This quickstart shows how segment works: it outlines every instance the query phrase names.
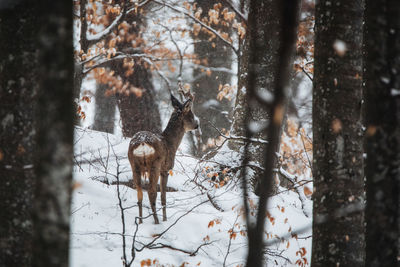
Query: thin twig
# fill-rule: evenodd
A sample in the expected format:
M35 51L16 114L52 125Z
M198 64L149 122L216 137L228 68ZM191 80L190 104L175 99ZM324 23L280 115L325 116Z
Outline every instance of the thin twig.
M167 7L179 13L181 13L195 21L195 22L199 24L206 29L211 32L218 38L222 41L224 42L224 44L231 48L235 53L237 55L239 55L239 53L238 49L233 46L232 43L231 43L220 35L217 31L204 23L200 20L195 17L191 14L185 11L175 7L165 2L161 2L157 0L153 0L153 2Z
M238 214L233 224L231 230L230 228L231 233L230 234L229 241L226 254L225 255L223 263L223 267L227 266L226 265L226 261L230 251L232 240L233 236L232 238L232 233L234 232L234 228L237 221L240 216L240 214Z

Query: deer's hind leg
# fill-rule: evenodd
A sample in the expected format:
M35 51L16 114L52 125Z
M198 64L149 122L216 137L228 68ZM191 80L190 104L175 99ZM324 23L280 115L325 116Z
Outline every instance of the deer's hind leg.
M139 223L142 223L142 206L143 194L141 182L141 173L138 167L136 169L134 164L131 164L133 176L133 180L136 187L137 192L137 196L138 202L137 201L139 212Z
M161 174L160 188L161 194L161 200L163 212L163 221L167 221L166 208L166 194L168 178L168 172L166 171L162 171Z
M150 176L149 174L150 187L148 191L149 198L154 219L155 223L155 224L159 224L159 222L156 210L157 189L157 186L160 174L160 164L156 163L151 167Z

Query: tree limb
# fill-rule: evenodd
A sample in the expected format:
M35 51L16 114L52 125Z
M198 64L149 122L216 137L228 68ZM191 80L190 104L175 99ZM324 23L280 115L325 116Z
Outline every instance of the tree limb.
M238 49L233 46L229 41L224 38L214 29L204 23L195 17L191 14L185 11L175 7L165 2L161 2L157 0L153 0L153 2L167 7L179 13L181 13L190 18L200 25L205 28L209 31L211 32L225 44L233 50L238 57L239 53Z

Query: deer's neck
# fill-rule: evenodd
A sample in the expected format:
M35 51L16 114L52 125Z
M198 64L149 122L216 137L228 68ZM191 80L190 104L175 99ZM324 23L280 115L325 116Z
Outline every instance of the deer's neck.
M162 134L170 150L171 151L175 153L177 150L181 142L185 132L183 124L183 121L179 120L178 115L179 114L174 113L171 117L165 129Z

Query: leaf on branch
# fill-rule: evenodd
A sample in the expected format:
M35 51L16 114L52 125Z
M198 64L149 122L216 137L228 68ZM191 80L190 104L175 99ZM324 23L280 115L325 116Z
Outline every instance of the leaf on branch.
M305 193L306 197L311 197L312 193L313 193L310 188L309 188L306 186L305 185L303 191L304 189L304 195Z

